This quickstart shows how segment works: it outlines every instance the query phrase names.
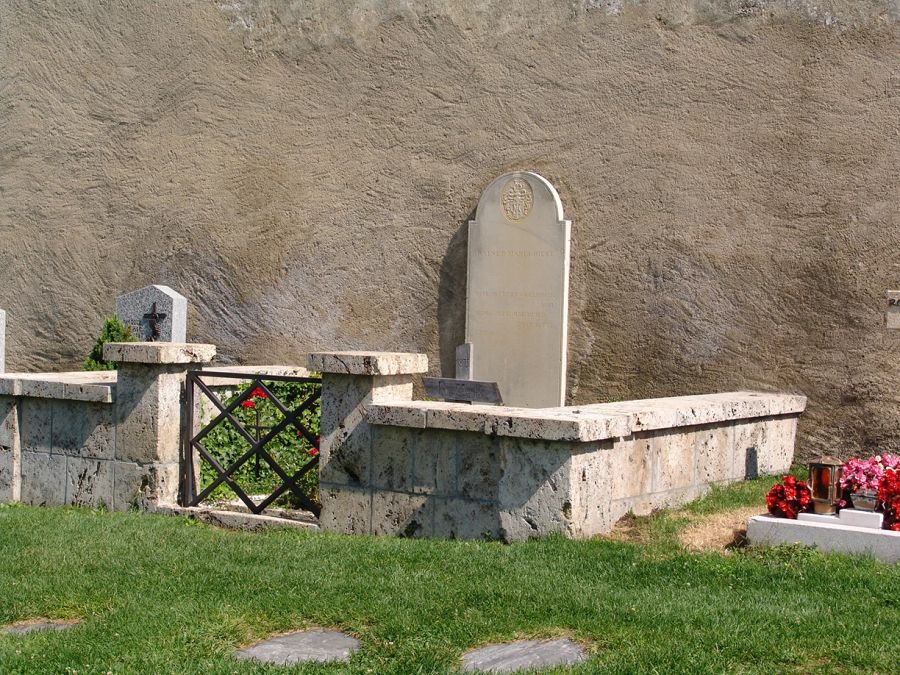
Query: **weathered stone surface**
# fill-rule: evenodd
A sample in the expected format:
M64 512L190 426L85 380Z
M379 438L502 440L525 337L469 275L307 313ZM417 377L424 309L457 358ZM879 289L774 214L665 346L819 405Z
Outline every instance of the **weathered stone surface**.
M611 403L576 406L577 410L593 413L626 414L631 415L631 427L633 431L648 431L657 429L701 425L733 420L802 413L806 407L806 397L802 395L744 391L650 399L641 399Z
M97 403L54 401L52 409L52 453L79 457L111 460L115 458L115 430L114 407L107 404Z
M377 489L404 492L412 491L413 469L413 456L416 437L408 428L388 427L372 430L372 456L371 485Z
M186 335L187 313L187 298L165 285L151 285L117 297L116 303L116 313L121 322L130 327L135 338L139 341L185 343L187 339ZM149 315L156 308L156 335Z
M179 343L141 342L131 343L105 343L103 353L104 359L118 363L147 364L183 364L206 363L212 361L216 354L216 346L212 344Z
M181 425L179 416L181 388L185 376L183 367L175 366L149 368L142 364L121 363L119 367L119 382L117 390L116 415L117 422L116 459L123 461L143 463L156 462L176 462L179 458Z
M501 539L500 517L496 504L468 500L464 499L432 497L434 508L434 536L439 538L458 539Z
M322 505L322 510L319 520L320 526L324 531L337 532L348 534L370 534L372 529L372 491L368 490L343 486L333 486L320 483L320 497Z
M789 472L793 460L797 425L797 418L793 416L783 416L763 421L759 444L759 470L761 474L772 475Z
M6 312L0 308L0 373L5 373L5 360L6 338Z
M52 452L52 425L54 404L51 400L26 398L18 402L22 451L48 453Z
M177 504L180 475L180 466L176 463L160 463L140 464L118 461L114 465L114 477L112 507L116 510L145 509L154 507L158 504Z
M371 533L375 535L386 535L412 537L425 537L432 536L433 531L434 503L428 495L377 491L373 492L372 505L372 526Z
M374 352L358 351L348 351L346 352L319 352L310 354L308 358L308 366L311 370L323 373L332 373L354 375L392 375L425 373L428 369L428 360L426 354L414 353Z
M834 524L787 519L764 515L751 517L748 523L747 536L752 545L770 546L796 543L809 546L815 546L823 552L837 552L870 555L885 562L894 563L900 561L900 532L859 527L853 527L838 523Z
M734 424L714 424L697 428L694 434L695 441L694 460L694 481L698 483L718 483L741 478L732 474ZM791 445L791 454L793 454L793 445Z
M482 435L468 434L457 447L456 460L456 472L457 494L463 498L475 500L497 500L504 471L500 440L496 438L486 438ZM444 434L450 432L438 432Z
M21 480L21 449L18 413L19 409L16 400L10 397L0 397L0 503L13 502L20 500Z
M23 449L21 456L21 499L23 503L33 505L54 506L66 504L67 471L66 467L68 458L61 455L52 455L48 453L27 451Z
M653 481L653 492L661 492L679 488L683 488L694 484L694 448L696 436L689 427L688 429L661 430L649 433L651 440L651 451L654 457L655 470Z
M71 505L89 507L98 507L102 505L110 509L114 509L114 462L101 460L73 457L68 457L66 464L66 503Z
M116 371L104 371L88 372L78 371L76 372L50 373L10 373L0 377L0 395L46 398L107 403L114 401L114 394L117 377Z
M554 640L537 640L488 645L469 652L463 656L463 672L509 673L524 671L531 671L577 664L587 660L587 655L580 646L568 639L558 639Z
M341 632L318 629L310 629L272 638L236 652L236 657L243 660L250 660L268 664L287 665L306 662L336 662L347 661L353 653L360 648L360 641Z
M555 188L545 178L533 172L517 171L499 176L485 188L468 231L468 249L465 342L474 344L470 374L473 379L497 382L505 405L538 408L564 405L565 400L567 351L569 260L571 223L565 219L561 200Z
M413 467L412 492L450 496L458 494L458 468L459 450L468 440L468 434L460 432L437 433L433 432L422 432L415 435L415 442L413 446Z

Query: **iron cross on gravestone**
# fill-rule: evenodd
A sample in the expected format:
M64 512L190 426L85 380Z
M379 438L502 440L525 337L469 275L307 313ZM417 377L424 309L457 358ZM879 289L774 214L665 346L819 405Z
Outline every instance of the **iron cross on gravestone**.
M143 320L146 321L148 329L147 333L150 341L158 341L160 336L160 322L164 321L167 317L167 314L157 312L157 303L153 302L150 312L143 315Z

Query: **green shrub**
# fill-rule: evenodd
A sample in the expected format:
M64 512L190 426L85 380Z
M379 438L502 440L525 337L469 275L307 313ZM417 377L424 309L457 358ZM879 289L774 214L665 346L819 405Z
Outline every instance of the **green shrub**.
M263 446L289 477L318 454L318 449L299 433L292 423ZM234 410L233 415L254 438L262 438L285 418L274 403L260 390L258 395L252 395ZM251 448L250 442L228 420L224 420L200 442L225 470ZM231 477L248 495L267 495L283 482L281 477L273 471L265 459L256 456L249 459ZM290 412L296 409L321 386L315 383L271 381L265 382L266 386ZM297 419L315 439L319 436L320 405L318 400ZM318 467L312 467L298 482L300 489L312 501L318 504ZM215 480L218 472L201 456L200 487L201 491ZM256 383L248 383L235 388L229 395L222 397L223 405L228 406ZM224 482L210 495L211 499L235 499L235 493ZM278 506L297 507L296 499L289 490L284 496L274 503ZM204 405L211 405L210 401L204 401Z
M84 364L84 370L91 371L115 370L118 364L103 360L103 345L108 342L135 342L135 338L130 327L125 325L115 316L111 316L104 320L103 328Z

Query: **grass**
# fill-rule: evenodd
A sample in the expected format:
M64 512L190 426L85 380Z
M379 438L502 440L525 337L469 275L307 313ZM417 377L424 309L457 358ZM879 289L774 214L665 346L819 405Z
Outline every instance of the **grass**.
M462 652L488 641L566 635L585 643L592 658L574 673L693 672L896 672L900 613L900 573L896 566L795 547L692 555L681 549L672 533L693 517L759 501L772 482L770 478L719 491L681 511L638 520L646 534L642 544L604 540L579 541L551 538L509 546L490 542L453 542L340 536L276 530L261 534L227 531L173 517L17 506L0 508L0 624L39 617L83 619L83 623L67 631L16 636L0 635L0 673L370 673L442 673L456 670ZM361 638L364 647L349 664L284 668L237 662L230 655L234 648L275 633L311 625L341 628Z

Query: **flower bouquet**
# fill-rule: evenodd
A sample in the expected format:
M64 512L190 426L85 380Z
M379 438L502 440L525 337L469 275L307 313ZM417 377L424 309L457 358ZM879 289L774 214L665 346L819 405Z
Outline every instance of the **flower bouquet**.
M773 486L766 498L766 503L770 514L796 520L798 513L806 510L812 499L811 491L804 481L798 479L791 475L783 476L782 482Z

